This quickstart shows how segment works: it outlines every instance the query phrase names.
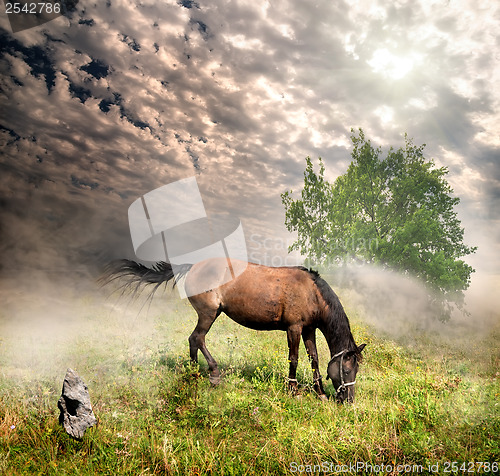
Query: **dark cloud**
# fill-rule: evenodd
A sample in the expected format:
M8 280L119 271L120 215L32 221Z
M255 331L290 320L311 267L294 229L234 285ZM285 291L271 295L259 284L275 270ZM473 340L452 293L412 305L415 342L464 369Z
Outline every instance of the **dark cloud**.
M54 86L56 74L53 63L46 49L37 45L29 46L24 45L7 33L8 32L0 28L0 42L2 55L8 54L22 59L29 68L32 75L36 77L44 77L49 93ZM14 75L10 77L16 82L18 86L22 86L21 80Z
M93 60L86 65L82 66L80 69L90 74L97 79L105 78L109 73L109 67L99 60Z

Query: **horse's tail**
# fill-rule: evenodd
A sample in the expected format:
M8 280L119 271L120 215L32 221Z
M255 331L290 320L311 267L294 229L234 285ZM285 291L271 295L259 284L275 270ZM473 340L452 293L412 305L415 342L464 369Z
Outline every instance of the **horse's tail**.
M155 264L150 268L144 265L131 260L124 259L114 261L108 264L99 280L102 286L120 279L125 283L120 286L123 292L131 289L135 293L144 285L154 284L155 286L150 294L150 298L162 283L167 284L170 280L174 279L173 286L175 287L175 280L185 275L191 268L193 264L174 265L174 269L170 263L164 262L159 262Z

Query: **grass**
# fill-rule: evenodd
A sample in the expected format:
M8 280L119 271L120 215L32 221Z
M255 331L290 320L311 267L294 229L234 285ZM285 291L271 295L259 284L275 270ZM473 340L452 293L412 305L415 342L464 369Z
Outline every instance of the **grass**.
M430 334L410 342L397 342L377 334L350 308L351 324L357 343L367 342L366 354L358 378L356 403L342 406L317 400L311 389L312 378L303 346L298 375L302 397L294 398L286 390L287 359L286 336L281 332L257 332L243 328L221 315L206 339L224 374L223 383L215 389L209 385L205 360L196 368L189 363L187 338L196 322L195 314L186 302L163 296L157 299L165 309L152 308L148 313L105 312L88 298L78 305L83 310L74 328L87 329L79 337L31 336L26 344L26 332L5 336L0 343L0 474L125 474L234 475L272 474L331 469L340 464L417 465L427 466L439 463L439 473L443 474L445 462L500 462L500 433L498 328L493 334L463 345ZM57 402L66 368L70 366L79 372L89 388L98 425L88 430L82 441L71 440L58 423ZM322 373L329 357L325 341L319 339ZM327 391L334 392L329 382Z

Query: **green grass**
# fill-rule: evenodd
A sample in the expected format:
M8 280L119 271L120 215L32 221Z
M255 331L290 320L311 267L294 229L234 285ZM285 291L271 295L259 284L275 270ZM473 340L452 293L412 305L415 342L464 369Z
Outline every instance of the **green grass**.
M440 474L446 461L500 462L500 402L498 332L463 345L427 334L405 345L376 334L353 310L348 310L357 343L368 342L358 379L356 403L342 406L319 401L311 390L312 377L302 345L298 373L301 395L296 399L286 391L287 359L285 332L257 332L242 328L222 315L207 336L207 345L223 370L223 383L215 389L209 385L205 360L196 368L189 364L187 339L197 319L187 303L163 296L157 298L165 308L123 318L120 312L106 313L96 310L88 300L79 304L85 309L80 322L87 330L77 338L38 338L25 343L25 337L7 336L0 343L0 474L143 474L219 475L290 474L291 464L303 465L364 463L421 465L440 464ZM76 369L88 385L98 425L86 431L83 441L72 440L58 424L57 402L67 366ZM328 361L327 343L318 338L322 374ZM334 392L329 382L327 392Z

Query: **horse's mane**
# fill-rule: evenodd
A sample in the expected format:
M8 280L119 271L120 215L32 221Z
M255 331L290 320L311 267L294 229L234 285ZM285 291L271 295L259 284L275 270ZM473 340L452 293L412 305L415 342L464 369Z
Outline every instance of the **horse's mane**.
M308 273L313 280L321 295L331 310L343 309L338 297L327 282L320 276L319 272L311 268L307 268L302 266L297 266L297 268L302 270Z
M329 313L326 317L326 333L334 340L338 340L341 347L347 348L349 351L353 350L357 351L357 346L352 335L348 318L338 297L329 284L320 276L319 272L310 268L309 269L299 265L297 268L307 272L315 284L319 292L329 309ZM358 354L358 361L361 357L361 354Z

